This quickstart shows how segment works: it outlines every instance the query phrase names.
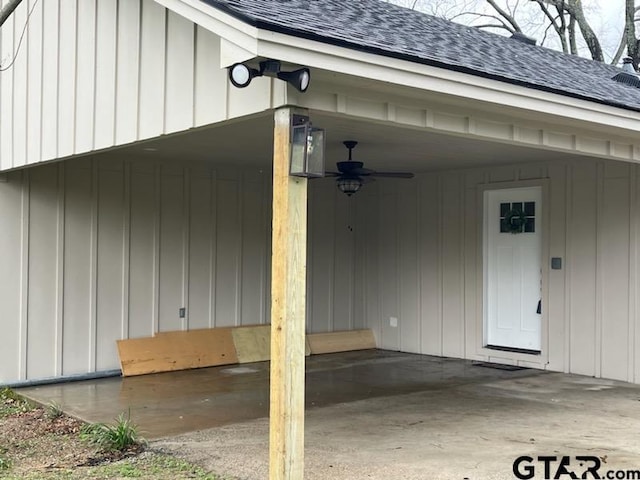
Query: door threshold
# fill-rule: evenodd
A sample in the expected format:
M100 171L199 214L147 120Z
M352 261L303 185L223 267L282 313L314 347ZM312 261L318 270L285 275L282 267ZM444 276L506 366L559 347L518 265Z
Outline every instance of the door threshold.
M486 345L485 348L493 350L524 354L535 355L540 355L542 351L538 350L524 349L520 348L492 345Z

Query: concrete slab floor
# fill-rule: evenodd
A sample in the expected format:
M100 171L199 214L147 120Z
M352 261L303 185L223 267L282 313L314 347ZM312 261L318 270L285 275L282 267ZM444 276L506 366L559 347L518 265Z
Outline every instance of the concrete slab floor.
M576 477L567 473L556 478L580 478L585 470L598 460L602 479L608 470L637 470L640 479L640 387L625 383L531 370L507 371L475 366L470 361L379 351L367 351L309 357L307 361L307 394L305 479L489 479L544 478L545 462L537 457L557 457L557 461L546 460L552 479L564 455ZM66 411L90 421L110 421L121 412L131 410L131 416L149 438L164 438L153 443L154 448L168 449L216 472L248 480L268 478L268 363L177 372L124 379L117 378L20 389L21 393L44 403L56 400ZM513 471L513 462L522 455L532 456L533 461L521 461L519 478ZM575 456L591 456L595 459L578 461ZM525 476L534 467L534 476Z

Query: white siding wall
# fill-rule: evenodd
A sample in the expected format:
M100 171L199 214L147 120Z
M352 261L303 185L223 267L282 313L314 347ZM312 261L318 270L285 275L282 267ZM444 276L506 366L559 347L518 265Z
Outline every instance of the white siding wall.
M3 26L0 35L0 62L4 70L0 72L0 171L55 158L60 158L125 144L265 110L272 106L271 79L257 78L247 90L240 93L229 88L225 69L220 69L220 38L160 6L152 0L49 0L43 1L25 0ZM20 37L32 8L22 45L17 49Z
M5 347L0 350L0 383L114 369L119 368L115 339L148 336L158 331L230 325L255 324L268 322L269 263L270 176L259 171L217 168L204 165L178 165L84 159L9 173L0 184L0 238L2 282L0 286L0 316ZM179 319L178 308L187 307L187 318Z
M381 181L365 187L370 192L353 196L358 209L370 208L362 235L367 240L357 247L365 249L366 265L371 274L356 270L356 284L367 284L362 302L370 308L365 322L373 328L382 348L427 354L476 359L488 359L478 354L477 331L482 316L478 269L483 267L479 255L481 217L477 206L478 184L541 178L550 179L549 255L563 258L563 270L549 270L549 296L544 300L549 319L548 369L635 382L640 382L640 333L637 305L640 295L637 278L639 272L638 247L640 170L636 165L583 159L570 162L467 170L419 175L414 182ZM390 327L389 317L399 318L398 328ZM501 353L493 359L509 361L509 356Z
M8 173L0 183L0 269L3 273L0 291L0 314L6 347L0 350L0 383L118 368L115 339L144 336L166 330L269 322L270 238L270 175L256 170L227 169L210 165L99 160L95 157ZM563 257L563 270L549 270L549 294L545 304L549 318L548 369L640 382L640 329L637 312L639 259L638 247L640 168L629 164L579 160L560 163L526 165L422 174L412 181L383 180L367 185L351 199L339 192L331 180L310 181L310 233L308 280L308 331L317 332L372 327L382 348L456 357L479 359L476 333L481 316L478 279L479 215L476 190L479 183L549 178L550 217L548 222L550 255ZM187 307L187 318L179 319L178 307ZM389 326L389 317L398 317L398 328Z
M309 230L307 292L307 331L311 333L357 329L366 327L367 310L369 306L364 303L364 294L367 284L363 281L370 273L367 269L366 250L362 247L366 237L367 222L373 221L372 211L366 204L356 202L339 191L332 180L312 180L309 184Z

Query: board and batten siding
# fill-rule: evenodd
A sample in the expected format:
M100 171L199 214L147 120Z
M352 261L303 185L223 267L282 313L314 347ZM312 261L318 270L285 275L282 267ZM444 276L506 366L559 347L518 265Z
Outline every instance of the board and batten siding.
M5 345L0 351L0 383L118 369L116 339L151 335L160 331L265 323L268 319L269 274L270 176L257 170L214 168L204 165L181 166L123 161L103 161L83 159L7 173L0 184L0 239L2 283L0 290L0 314ZM181 307L187 308L185 319L178 316Z
M270 306L271 173L254 168L244 169L201 163L101 159L97 156L20 170L0 175L0 315L5 348L0 349L0 384L113 370L120 368L115 344L118 339L152 336L155 332L268 323ZM310 268L308 332L365 328L363 305L353 299L364 286L360 278L356 284L354 226L349 223L355 212L348 211L349 200L330 182L313 182L311 189L315 197L310 208L311 228L315 233ZM181 307L187 308L185 319L178 316Z
M640 218L640 169L636 165L619 162L579 159L572 161L420 174L411 182L387 181L365 186L378 201L377 213L365 227L367 240L358 248L364 248L365 265L372 273L363 278L367 286L363 301L369 310L367 325L374 329L380 348L426 354L528 365L501 351L490 358L480 353L482 301L481 274L481 211L478 207L478 185L536 179L548 179L550 209L547 224L550 256L563 258L562 270L548 270L548 292L543 301L548 314L548 363L542 367L551 370L640 383L640 322L638 311L640 262L638 257ZM398 318L398 327L390 326L390 317ZM366 202L364 194L358 201Z
M150 0L24 0L3 26L0 32L0 135L0 170L7 170L58 158L63 158L147 139L266 110L286 93L284 87L272 92L273 82L267 78L258 78L244 91L228 87L226 70L220 68L220 38ZM28 27L20 45L20 36L28 21Z
M0 272L0 317L6 346L0 350L0 383L118 369L116 339L146 336L168 330L265 323L269 322L271 181L269 171L224 167L214 164L102 159L94 157L16 171L0 176ZM370 184L349 199L329 180L310 181L307 331L320 332L372 327L381 348L441 356L516 363L502 352L489 359L479 354L478 332L482 298L478 272L481 268L478 185L547 178L550 216L547 220L549 255L563 257L563 270L549 270L546 303L548 319L548 369L640 383L640 327L638 323L639 274L640 169L631 163L578 159L559 162L424 173L409 181L386 179ZM178 308L186 307L186 318L180 318Z

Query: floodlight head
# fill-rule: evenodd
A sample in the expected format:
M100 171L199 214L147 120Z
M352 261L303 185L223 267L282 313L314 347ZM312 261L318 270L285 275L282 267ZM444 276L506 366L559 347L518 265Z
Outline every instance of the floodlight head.
M299 91L303 93L306 91L309 86L310 82L310 71L307 67L290 72L278 72L277 75L278 78L285 81L291 85Z
M229 70L229 78L231 82L235 87L239 88L243 88L248 86L253 78L263 74L259 71L249 67L244 64L240 63L235 63Z

